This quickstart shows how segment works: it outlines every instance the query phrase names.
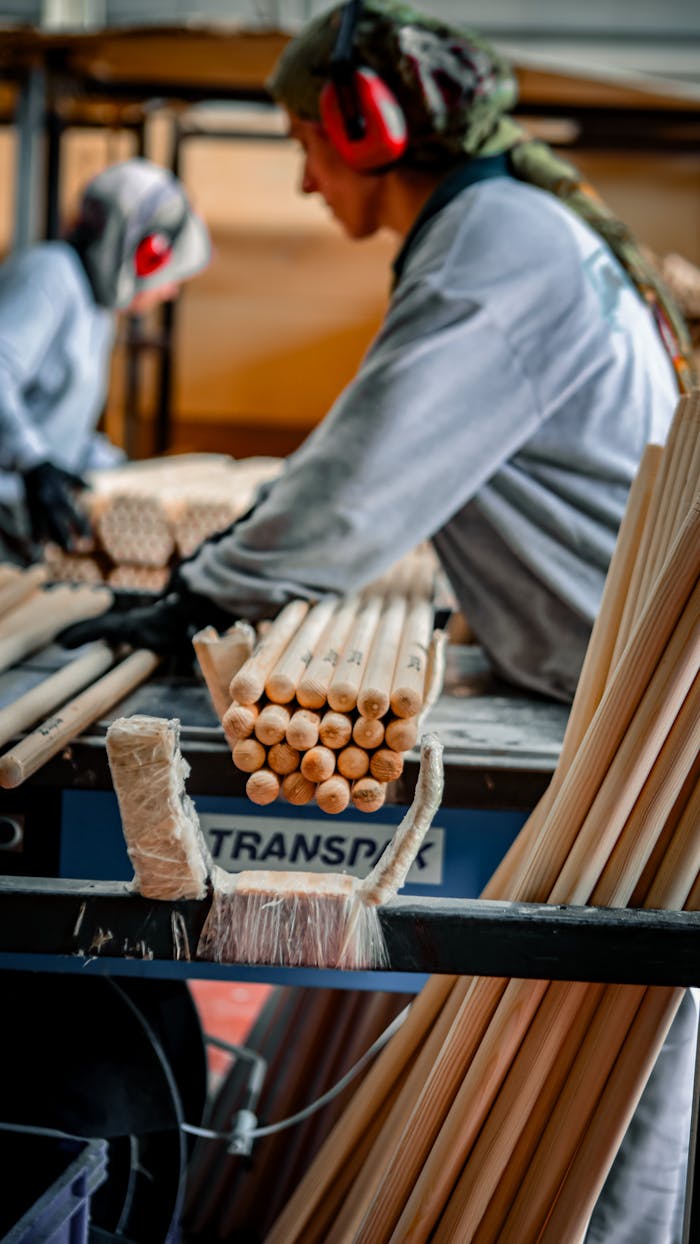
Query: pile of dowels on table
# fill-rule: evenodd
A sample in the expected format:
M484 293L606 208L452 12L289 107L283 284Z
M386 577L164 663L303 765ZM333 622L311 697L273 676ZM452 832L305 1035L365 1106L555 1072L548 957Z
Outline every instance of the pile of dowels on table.
M45 560L52 580L108 583L111 587L160 592L167 582L174 560L190 556L206 538L228 527L249 508L260 485L281 473L283 459L262 457L236 460L225 455L195 453L131 462L124 466L89 474L90 488L80 495L80 503L89 520L93 535L82 542L80 550L68 554L55 545L46 546Z
M244 661L246 637L243 623L223 637L210 627L194 636L195 651L231 748L234 766L248 775L245 789L252 802L265 805L280 797L297 806L314 801L324 812L339 813L352 803L359 811L374 812L385 803L387 784L401 777L405 753L416 746L421 721L440 690L444 664L444 632L434 630L434 553L421 547L364 592L348 597L328 597L313 603L295 599L284 608L255 643L249 627L250 654Z
M0 707L0 749L15 739L19 740L0 756L0 788L14 788L21 784L154 671L161 658L145 649L119 654L100 640L84 646L79 655L45 677L13 701ZM25 570L11 565L0 565L0 672L11 669L48 646L65 626L99 615L113 602L110 588L83 584L46 584L46 567L36 565Z
M402 1241L471 1244L556 1244L584 1239L589 1218L683 994L682 989L465 977L433 976L418 996L404 1025L382 1051L269 1233L265 1244L398 1244ZM700 674L700 391L680 400L665 448L649 445L633 484L553 781L484 891L486 899L698 911L700 907Z

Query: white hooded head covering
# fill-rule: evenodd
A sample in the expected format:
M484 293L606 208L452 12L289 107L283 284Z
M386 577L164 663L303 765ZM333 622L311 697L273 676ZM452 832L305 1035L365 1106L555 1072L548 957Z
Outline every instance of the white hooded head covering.
M78 222L69 239L80 254L98 304L113 309L125 309L137 293L191 277L208 265L211 251L209 233L203 220L193 211L182 183L168 170L146 159L135 158L108 167L89 183L83 194ZM137 275L135 257L139 243L150 234L156 234L167 242L170 253L168 261L149 276Z

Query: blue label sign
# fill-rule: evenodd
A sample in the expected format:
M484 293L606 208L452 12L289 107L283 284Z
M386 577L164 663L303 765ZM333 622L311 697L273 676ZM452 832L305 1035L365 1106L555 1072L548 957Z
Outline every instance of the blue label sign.
M367 821L345 821L326 826L319 818L297 819L223 814L200 812L200 826L215 863L229 872L265 869L316 872L346 872L362 878L369 873L392 838L394 826L378 823L368 825ZM433 826L426 835L408 875L408 884L440 886L443 881L444 829Z

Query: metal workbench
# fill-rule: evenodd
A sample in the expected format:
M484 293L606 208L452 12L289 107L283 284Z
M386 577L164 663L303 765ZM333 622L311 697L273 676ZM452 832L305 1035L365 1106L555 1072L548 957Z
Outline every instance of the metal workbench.
M120 1027L133 1000L143 1007L143 985L159 1020L173 1006L180 1022L191 1020L177 991L189 977L413 992L431 972L645 984L700 985L700 914L582 908L480 900L476 897L552 777L569 711L565 706L516 691L494 680L477 648L450 648L444 691L425 723L444 743L445 793L423 861L418 862L401 896L380 912L391 964L388 971L358 973L212 963L196 959L197 942L212 899L160 903L134 893L103 741L110 722L117 716L143 713L180 719L182 752L191 768L187 783L211 848L223 867L250 867L257 849L259 866L295 867L278 856L281 843L318 840L319 868L329 836L348 849L342 862L367 870L411 800L418 768L418 752L408 753L403 777L390 786L386 807L369 817L352 809L334 818L313 807L293 808L280 803L257 809L244 796L244 776L235 769L205 688L197 679L160 674L136 690L16 791L0 791L0 835L4 877L0 878L0 977L6 989L16 982L27 1003L26 982L36 980L50 994L47 982L65 973L71 1008L87 1008L71 1018L66 1041L70 1047L89 1016L93 987L113 981L133 994L116 1007L114 1023ZM0 677L0 704L14 700L67 658L61 649L51 649ZM696 1177L697 1080L684 1240L693 1241L700 1217ZM172 1145L179 1126L165 1097L158 1117ZM133 1071L138 1081L154 1051L147 1042ZM185 1161L181 1140L163 1180ZM153 1124L146 1121L140 1141L146 1146ZM90 1065L72 1073L82 1078L97 1071ZM261 858L276 843L274 860ZM119 1068L121 1043L112 1054Z

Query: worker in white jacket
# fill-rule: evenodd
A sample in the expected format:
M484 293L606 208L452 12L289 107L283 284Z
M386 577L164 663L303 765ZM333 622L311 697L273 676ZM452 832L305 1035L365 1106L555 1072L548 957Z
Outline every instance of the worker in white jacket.
M207 228L193 210L182 183L167 170L145 159L132 159L106 168L89 183L82 196L77 221L65 240L40 243L11 255L0 267L0 551L11 558L46 537L67 548L86 526L74 498L85 471L113 465L125 455L96 431L106 398L117 311L139 315L177 294L180 282L204 268L210 249Z
M479 38L389 0L369 0L361 13L356 2L317 17L284 51L270 84L303 151L302 191L320 194L349 236L358 240L386 227L398 237L391 301L383 325L349 386L245 517L181 565L167 593L153 605L76 625L63 637L71 646L99 636L161 651L186 650L193 630L210 622L221 627L237 618L270 617L290 599L358 590L424 539L431 539L466 616L497 673L511 682L565 701L572 698L632 479L646 443L664 440L687 371L685 331L629 234L587 190L574 168L522 133L507 115L516 93L511 71ZM680 1244L696 1018L690 993L679 1011L590 1224L585 1244Z

